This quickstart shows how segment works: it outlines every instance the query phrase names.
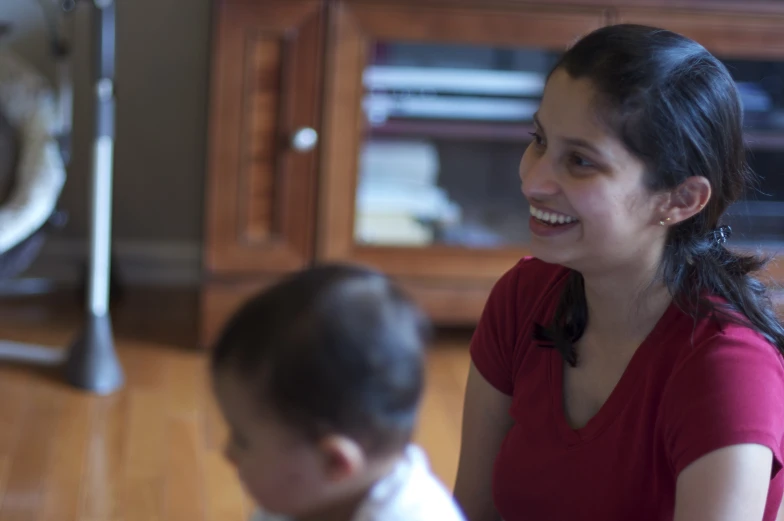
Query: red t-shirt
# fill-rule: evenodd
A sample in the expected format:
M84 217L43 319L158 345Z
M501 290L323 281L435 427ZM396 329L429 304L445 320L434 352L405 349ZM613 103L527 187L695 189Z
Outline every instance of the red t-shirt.
M513 397L510 413L516 422L504 440L494 466L493 491L495 505L505 521L672 521L674 510L676 480L681 470L705 454L725 446L742 443L758 443L773 450L774 466L764 521L774 521L784 488L784 473L780 473L784 432L784 364L775 347L748 328L729 324L721 328L712 320L695 321L672 304L637 351L605 404L584 427L573 431L565 418L562 402L563 360L557 350L539 346L531 337L534 323L549 325L569 270L527 257L504 275L493 288L471 344L472 359L479 372L498 390Z

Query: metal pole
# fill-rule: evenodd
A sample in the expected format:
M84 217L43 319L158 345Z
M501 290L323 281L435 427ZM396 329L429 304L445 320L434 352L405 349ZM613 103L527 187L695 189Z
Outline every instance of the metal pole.
M66 377L72 385L100 394L110 394L124 385L124 375L115 351L109 307L110 258L111 244L112 186L115 125L115 95L114 90L115 56L115 0L93 0L95 100L96 118L95 138L93 148L91 207L90 253L86 317L83 331L69 351L65 367Z

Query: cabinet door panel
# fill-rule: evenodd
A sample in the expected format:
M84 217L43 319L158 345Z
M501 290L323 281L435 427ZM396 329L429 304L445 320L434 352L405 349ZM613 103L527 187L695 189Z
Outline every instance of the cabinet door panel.
M765 15L752 15L734 12L730 13L697 11L629 9L620 9L617 14L617 23L638 23L667 29L684 35L699 42L714 53L729 58L781 58L784 54L784 16L775 14Z
M206 266L212 273L261 272L280 272L296 269L310 262L313 256L317 146L313 147L314 133L308 130L309 141L301 151L291 145L292 137L302 128L318 131L322 67L323 7L319 1L251 2L231 0L217 3L214 42L207 194Z

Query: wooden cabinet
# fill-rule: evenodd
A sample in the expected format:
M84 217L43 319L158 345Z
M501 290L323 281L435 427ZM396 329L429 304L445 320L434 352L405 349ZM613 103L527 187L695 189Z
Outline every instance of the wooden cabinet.
M294 1L282 2L227 1L218 3L214 41L211 114L205 262L208 273L224 275L285 272L305 266L313 258L318 149L314 140L321 117L322 68L325 7L320 1Z
M201 341L205 344L212 338L229 313L251 294L283 273L303 267L312 262L314 254L316 195L318 170L318 133L321 111L326 5L319 0L288 0L280 2L220 1L215 4L212 65L204 262L206 272L201 301Z
M733 224L750 246L784 244L784 121L763 117L784 109L784 4L762 0L748 2L667 0L530 2L519 0L216 0L214 26L202 340L208 343L229 313L253 292L289 272L317 261L336 260L369 264L397 277L439 323L473 325L495 280L526 252L527 226L517 170L547 73L564 48L586 33L611 22L633 22L666 27L696 39L727 62L756 108L749 111L749 142L754 147L765 190L775 195L761 201L746 201L735 211ZM771 275L784 281L784 267L772 266Z
M525 238L521 233L502 234L503 227L526 229L516 165L529 138L530 124L519 121L498 121L476 115L448 120L443 111L515 110L533 112L546 72L561 50L573 40L605 23L600 9L549 9L532 7L509 10L348 2L335 4L330 24L334 33L327 50L331 65L326 79L317 257L326 260L342 260L373 265L399 278L438 322L469 323L477 318L492 282L524 254ZM517 95L506 85L508 100L482 99L483 83L520 84ZM471 222L477 236L484 233L488 239L471 241L468 229L450 221ZM524 71L503 70L493 62L517 60ZM449 75L452 85L444 85L443 72Z
M784 22L784 12L779 14L771 13L764 14L744 13L725 11L712 11L678 10L677 16L660 9L631 8L625 7L614 12L613 21L617 23L636 23L664 28L682 34L699 42L713 53L720 56L759 59L769 58L781 60L784 56L784 33L782 29Z

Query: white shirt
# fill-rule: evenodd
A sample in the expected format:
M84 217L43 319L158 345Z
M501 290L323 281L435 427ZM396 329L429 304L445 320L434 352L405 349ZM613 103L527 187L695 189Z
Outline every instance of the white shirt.
M350 521L466 521L444 485L432 474L426 457L423 451L414 445L409 445L391 473L375 484ZM252 516L251 521L294 521L287 518L258 511Z

